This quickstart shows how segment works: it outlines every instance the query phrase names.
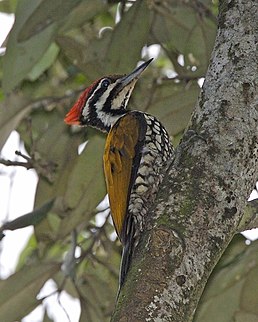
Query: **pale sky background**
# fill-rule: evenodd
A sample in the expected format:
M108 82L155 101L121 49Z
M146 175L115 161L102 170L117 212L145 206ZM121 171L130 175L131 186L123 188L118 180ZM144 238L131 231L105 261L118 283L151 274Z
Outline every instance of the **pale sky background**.
M0 193L1 197L0 210L0 224L7 220L11 220L26 213L30 212L33 208L34 199L37 180L37 176L35 170L27 170L22 167L6 167L0 164ZM33 231L32 227L22 229L11 232L6 232L6 235L0 244L0 277L3 279L14 273L18 258L21 251L24 247ZM15 154L16 149L22 152L25 153L23 146L20 142L19 136L17 132L13 131L5 145L2 151L1 158L13 160L18 158ZM65 307L70 318L70 322L79 322L80 308L79 301L72 298L63 291L60 298L61 303ZM50 316L56 322L69 322L66 315L60 306L57 301L56 296L53 296L44 301L44 306L47 307ZM14 15L0 14L0 45L2 44L14 21ZM43 308L39 307L21 321L24 322L37 322L42 321L43 312ZM52 281L48 281L39 294L39 298L51 293L55 290L55 283ZM252 241L258 237L258 230L253 230L243 234ZM251 199L258 198L258 193L252 192ZM0 49L0 53L4 51Z

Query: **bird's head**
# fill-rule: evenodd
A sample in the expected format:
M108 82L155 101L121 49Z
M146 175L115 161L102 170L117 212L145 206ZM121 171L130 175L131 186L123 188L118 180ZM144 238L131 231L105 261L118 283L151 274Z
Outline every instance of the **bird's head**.
M128 75L115 75L103 77L95 81L92 85L85 89L77 101L65 117L65 123L72 125L91 126L97 128L102 131L108 132L118 118L127 112L126 107L134 87L139 77L152 60L151 59L141 65Z

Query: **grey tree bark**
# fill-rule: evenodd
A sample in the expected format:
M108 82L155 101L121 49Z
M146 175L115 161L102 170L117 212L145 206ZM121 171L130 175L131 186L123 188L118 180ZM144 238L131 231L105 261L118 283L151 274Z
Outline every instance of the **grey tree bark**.
M149 216L150 220L136 254L125 285L120 293L112 321L168 321L183 322L192 321L199 300L210 273L236 232L257 223L257 213L249 212L246 219L241 221L248 197L258 178L258 55L257 46L258 24L258 3L254 0L225 0L220 2L217 37L208 72L190 125L176 151L176 157L161 188L156 203Z

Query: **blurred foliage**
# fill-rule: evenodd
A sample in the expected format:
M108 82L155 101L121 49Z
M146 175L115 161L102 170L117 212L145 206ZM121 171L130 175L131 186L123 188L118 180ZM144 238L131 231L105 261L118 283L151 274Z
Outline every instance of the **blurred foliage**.
M201 299L194 320L196 322L254 322L258 321L258 284L257 280L258 272L258 258L257 253L258 241L253 242L249 247L245 243L245 238L240 235L236 235L228 247L226 251L217 265L209 280Z
M35 201L35 211L22 217L22 222L13 222L8 226L15 229L34 224L34 233L21 255L16 273L0 283L0 321L11 322L20 319L45 300L36 298L43 284L50 278L57 284L57 292L66 291L72 296L79 299L81 304L81 321L109 321L114 304L117 290L120 256L120 243L114 240L114 232L107 209L96 208L106 195L102 167L102 159L105 137L91 129L70 128L64 124L63 118L82 90L95 79L106 74L122 74L130 72L141 59L156 58L137 84L129 105L157 116L166 126L174 143L178 143L183 132L188 123L200 89L198 82L205 74L215 39L217 5L216 1L206 0L184 1L158 1L140 0L127 2L94 0L2 0L0 4L0 12L15 13L15 23L5 42L6 48L5 55L0 56L0 150L13 130L18 131L29 155L25 162L36 170L39 177ZM257 317L257 310L253 308L251 299L244 301L241 296L249 291L257 298L257 289L253 287L251 280L257 272L257 263L249 270L245 267L250 260L255 261L253 254L254 246L248 247L241 241L241 246L236 249L225 256L231 256L231 262L217 270L204 297L198 313L198 321L216 321L206 316L206 312L220 310L219 303L231 303L230 309L226 310L227 320L244 321L244 316ZM78 147L83 143L87 144L80 155ZM52 321L45 311L44 321ZM234 302L229 299L234 292ZM246 273L243 279L236 279Z

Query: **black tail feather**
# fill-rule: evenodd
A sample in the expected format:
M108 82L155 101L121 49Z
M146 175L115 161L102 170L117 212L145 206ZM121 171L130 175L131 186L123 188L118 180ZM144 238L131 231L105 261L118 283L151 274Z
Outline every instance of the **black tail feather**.
M127 220L124 226L123 230L122 239L123 245L123 249L121 262L120 271L119 290L119 292L125 281L126 277L126 276L130 267L133 253L136 243L135 224L134 219L132 215L127 215Z

